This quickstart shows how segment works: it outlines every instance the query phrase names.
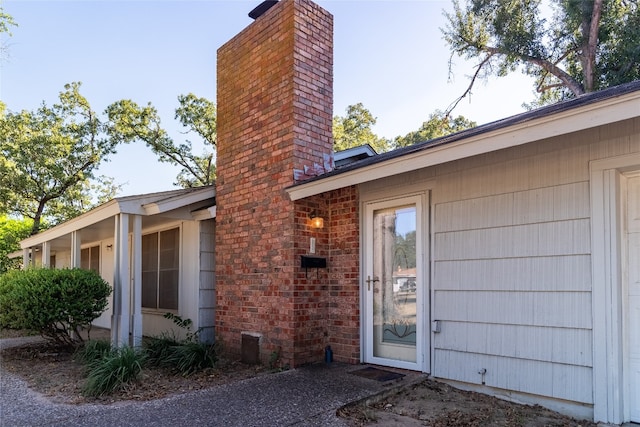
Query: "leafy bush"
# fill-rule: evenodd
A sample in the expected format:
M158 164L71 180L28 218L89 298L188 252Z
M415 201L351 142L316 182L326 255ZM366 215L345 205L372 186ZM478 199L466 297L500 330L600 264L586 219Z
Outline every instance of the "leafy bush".
M0 327L16 329L28 329L37 331L44 337L59 345L76 346L83 342L80 331L91 327L91 322L99 316L106 308L108 303L107 298L111 292L110 286L96 272L80 269L29 269L17 271L10 271L0 276Z
M88 396L99 396L110 393L126 384L130 383L139 379L146 357L144 352L140 350L127 346L109 351L96 359L88 365L88 372L87 381L83 389L83 393Z
M218 360L216 346L205 343L199 342L199 331L191 332L192 320L183 318L168 312L164 317L172 320L175 325L186 330L185 333L186 338L181 340L177 339L175 335L166 333L156 337L149 338L144 345L147 352L149 364L159 367L173 370L185 376L207 368L215 367L217 360Z

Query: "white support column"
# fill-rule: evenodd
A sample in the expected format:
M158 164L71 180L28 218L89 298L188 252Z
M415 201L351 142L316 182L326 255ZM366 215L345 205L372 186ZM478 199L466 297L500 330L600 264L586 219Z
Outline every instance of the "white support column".
M112 300L113 302L111 322L111 343L112 347L119 347L121 342L119 334L120 328L120 316L122 312L120 294L122 292L121 287L119 284L120 271L119 262L119 249L121 245L120 232L119 234L120 215L114 215L114 235L113 252L114 256L113 271L113 291Z
M120 305L121 311L119 319L119 330L118 334L120 339L120 345L130 345L130 329L131 307L130 301L131 299L131 283L129 261L130 263L128 235L129 237L129 214L120 213L119 234L118 240L120 244L118 248L118 257L117 261L119 270L119 274L117 278L118 287L120 290Z
M47 241L42 243L42 258L41 263L42 261L42 267L46 268L50 268L51 267L50 263L51 249L51 242Z
M80 231L76 230L71 232L71 268L81 268L81 240Z
M30 248L26 248L24 249L23 250L23 269L27 269L28 268L31 266L30 263L31 258L30 256L31 250Z
M133 347L142 347L142 321L143 321L141 308L142 268L142 217L139 215L133 215L132 245L132 279L133 283L132 320L132 329Z

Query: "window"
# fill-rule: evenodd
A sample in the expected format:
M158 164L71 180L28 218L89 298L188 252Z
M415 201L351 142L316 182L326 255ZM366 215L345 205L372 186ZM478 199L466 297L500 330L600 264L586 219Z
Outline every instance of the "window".
M178 310L179 258L179 227L142 236L142 308L157 309Z
M100 267L100 246L94 246L87 248L81 249L81 254L80 258L81 262L81 268L87 270L92 270L99 273Z

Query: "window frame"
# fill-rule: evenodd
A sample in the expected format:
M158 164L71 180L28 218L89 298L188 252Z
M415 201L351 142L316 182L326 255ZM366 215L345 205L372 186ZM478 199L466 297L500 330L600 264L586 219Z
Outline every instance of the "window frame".
M101 274L102 262L102 249L100 243L96 244L92 244L81 248L80 253L80 268L87 270L94 271L99 274ZM97 269L93 269L92 262L93 261L92 253L97 250L98 255L97 258ZM86 251L88 251L88 269L83 264L83 260L86 258L82 255ZM51 263L51 256L50 261ZM52 256L55 257L55 255Z
M145 231L141 236L141 241L144 242L145 238L152 235L157 235L156 247L155 284L155 307L144 306L145 297L141 297L141 308L143 312L154 313L154 314L171 312L172 313L178 313L180 308L182 275L182 228L181 224L175 224ZM175 269L177 272L176 282L177 291L175 308L164 308L160 307L160 257L161 233L173 230L177 230L177 265ZM141 266L141 273L145 273L144 264L145 258L142 253ZM141 291L144 292L144 278L141 284Z

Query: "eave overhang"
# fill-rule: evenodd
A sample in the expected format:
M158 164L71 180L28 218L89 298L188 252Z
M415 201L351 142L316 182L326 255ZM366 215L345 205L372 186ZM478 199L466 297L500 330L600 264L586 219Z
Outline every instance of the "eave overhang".
M215 186L208 186L191 189L186 189L132 196L119 197L109 201L77 217L21 241L20 245L22 249L38 246L47 241L51 241L79 230L83 229L120 214L126 214L146 216L161 215L166 214L174 210L193 205L215 198ZM190 215L188 219L198 220L202 214Z
M423 143L379 155L292 186L285 190L294 201L326 192L440 164L570 133L633 118L640 116L640 81L622 86L521 114L502 120Z

